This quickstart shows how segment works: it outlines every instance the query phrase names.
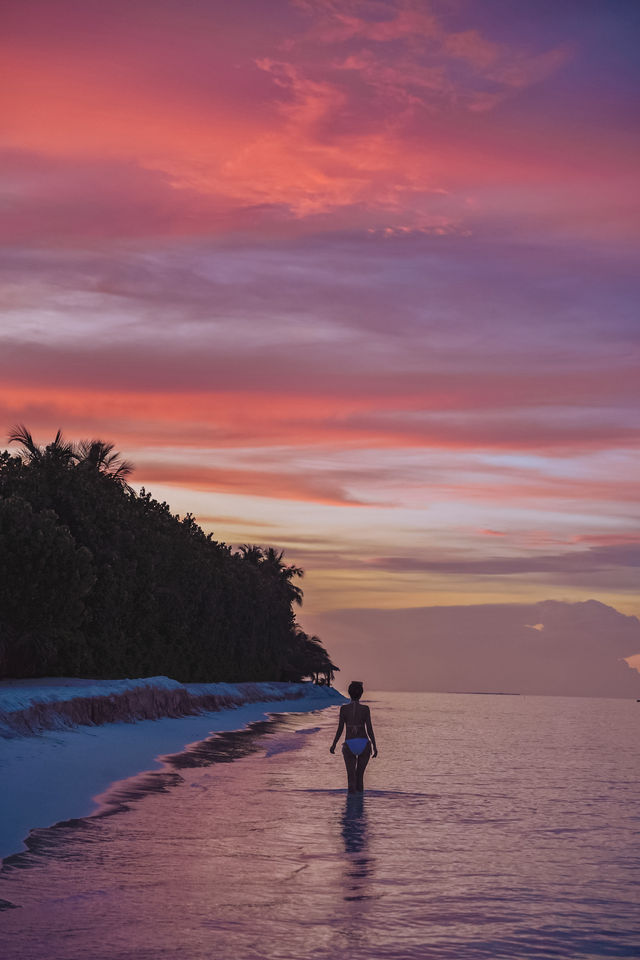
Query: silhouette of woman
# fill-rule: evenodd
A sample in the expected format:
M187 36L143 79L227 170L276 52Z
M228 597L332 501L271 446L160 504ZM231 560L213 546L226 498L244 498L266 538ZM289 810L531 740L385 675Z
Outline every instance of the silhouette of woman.
M336 746L346 725L346 737L342 749L347 775L349 794L363 792L363 778L365 769L371 756L377 757L378 753L372 726L369 707L359 702L363 692L363 682L353 681L348 688L351 703L341 706L337 731L330 752L334 755Z

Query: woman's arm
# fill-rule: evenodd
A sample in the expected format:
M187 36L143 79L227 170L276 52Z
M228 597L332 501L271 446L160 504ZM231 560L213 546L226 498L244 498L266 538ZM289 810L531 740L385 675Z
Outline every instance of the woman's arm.
M378 753L375 738L371 721L370 710L367 705L367 714L365 720L365 728L373 747L373 757L376 757Z
M330 747L330 751L332 754L335 753L335 749L344 728L345 724L343 713L343 709L344 708L340 707L339 723L332 746Z

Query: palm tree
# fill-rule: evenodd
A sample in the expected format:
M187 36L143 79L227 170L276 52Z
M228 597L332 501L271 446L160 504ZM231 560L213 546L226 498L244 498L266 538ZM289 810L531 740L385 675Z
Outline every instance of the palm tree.
M28 463L52 462L67 466L76 459L76 452L72 443L64 441L62 433L59 428L53 441L43 448L36 444L29 430L22 423L12 429L8 439L9 443L18 443L22 446L21 457Z
M263 558L263 553L262 548L256 545L248 544L244 543L239 546L239 552L243 559L254 566L259 566Z
M97 439L80 441L75 452L75 458L80 466L97 471L107 476L125 488L130 489L126 479L134 469L133 464L123 458L119 452L115 451L114 444L105 442Z
M285 583L291 601L301 606L303 601L303 591L296 585L291 582L294 577L304 577L304 571L300 568L293 565L289 565L285 564L283 559L284 555L284 551L278 551L272 547L268 547L263 553L263 562L265 566L269 568L278 579Z
M58 430L52 442L44 448L36 444L29 430L22 423L12 429L8 439L9 443L18 443L22 446L21 455L24 462L31 463L55 463L67 466L75 464L86 469L95 470L107 476L126 489L131 490L126 479L133 470L133 465L122 457L114 448L114 444L98 440L84 440L75 445L64 440L61 430Z
M23 459L29 462L36 462L42 460L42 449L35 443L31 434L24 425L19 424L11 429L8 439L8 443L20 443L23 449L21 453Z
M321 676L326 684L330 686L339 667L332 662L326 650L317 636L310 636L297 624L291 635L291 641L287 658L283 666L282 675L284 679L298 679L309 676L315 683L319 683Z

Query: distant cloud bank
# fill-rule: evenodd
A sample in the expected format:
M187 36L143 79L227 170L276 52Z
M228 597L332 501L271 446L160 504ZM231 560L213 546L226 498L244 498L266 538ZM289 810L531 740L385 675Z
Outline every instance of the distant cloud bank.
M369 689L403 690L512 692L521 694L620 697L640 697L640 621L594 600L578 603L546 601L530 605L519 604L440 607L392 610L341 610L308 618L329 644L334 658L341 667L340 681L346 684L352 676L362 677ZM627 662L630 657L637 669Z

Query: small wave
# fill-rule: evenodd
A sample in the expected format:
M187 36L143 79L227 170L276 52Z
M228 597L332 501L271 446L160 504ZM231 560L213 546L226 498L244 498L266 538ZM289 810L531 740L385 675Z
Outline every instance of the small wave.
M287 752L297 750L304 746L307 737L319 732L322 728L320 727L315 727L297 730L291 735L284 739L277 741L269 746L264 754L266 758Z
M0 899L0 911L8 910L13 909L19 909L19 905L13 903L4 899Z

